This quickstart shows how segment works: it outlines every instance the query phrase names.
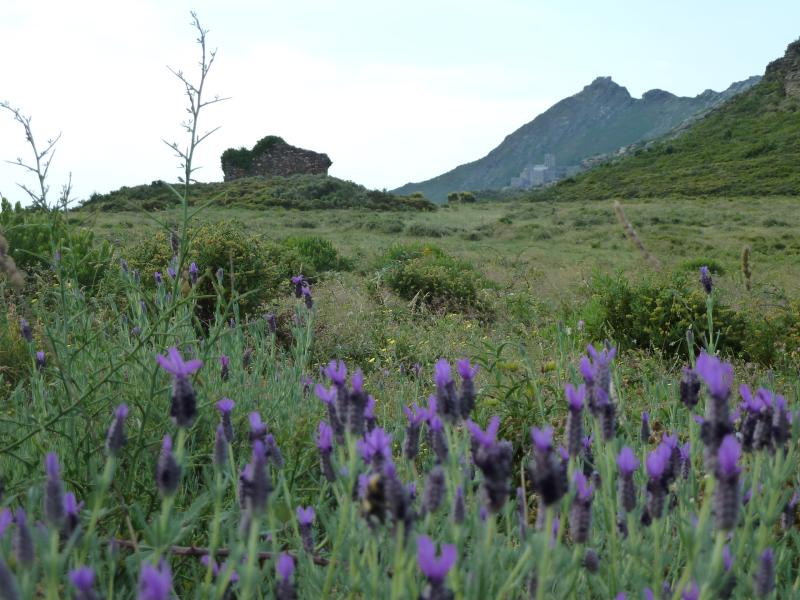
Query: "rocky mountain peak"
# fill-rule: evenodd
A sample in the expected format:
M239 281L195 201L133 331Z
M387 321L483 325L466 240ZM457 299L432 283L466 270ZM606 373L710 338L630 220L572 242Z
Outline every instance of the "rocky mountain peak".
M765 78L778 78L783 79L786 95L791 97L800 98L800 39L789 44L783 57L772 62L767 67L765 73Z

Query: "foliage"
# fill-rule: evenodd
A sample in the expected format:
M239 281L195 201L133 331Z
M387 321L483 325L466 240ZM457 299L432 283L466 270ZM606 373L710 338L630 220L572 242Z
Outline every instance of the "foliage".
M367 189L357 184L325 175L298 174L286 177L253 177L237 179L229 182L193 183L189 189L190 205L202 205L210 203L222 207L239 207L257 209L266 209L272 207L296 208L301 210L320 209L335 209L355 207L367 210L388 211L432 211L437 207L421 196L399 196L383 191ZM177 205L180 199L162 182L154 182L148 185L121 188L107 194L93 194L83 205L83 209L104 211L149 210L164 210Z
M20 268L27 270L38 270L51 268L55 262L60 263L59 267L67 270L74 275L79 285L83 287L94 287L101 282L113 258L114 250L106 240L96 240L94 230L84 227L76 227L68 222L62 213L58 211L49 212L35 209L22 209L18 202L13 209L7 200L3 199L0 203L0 232L7 240L10 254Z
M228 165L236 167L245 171L249 170L255 157L259 156L267 150L278 144L285 144L285 142L280 136L269 135L259 140L250 150L243 147L238 149L230 148L224 151L220 158L223 166Z
M476 271L470 263L454 258L435 246L415 244L395 246L387 250L379 260L379 281L403 298L410 300L415 300L438 309L449 310L471 310L487 311L489 307L483 292L492 287L492 283Z
M289 236L283 243L289 248L295 250L305 265L310 266L313 272L320 273L325 271L348 270L352 267L352 263L346 259L340 257L337 250L329 240L318 236Z

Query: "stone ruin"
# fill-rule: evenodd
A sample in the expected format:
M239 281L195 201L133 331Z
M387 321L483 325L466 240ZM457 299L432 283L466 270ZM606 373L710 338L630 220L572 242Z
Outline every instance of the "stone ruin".
M327 175L328 169L332 163L327 154L315 152L290 145L278 136L267 136L256 143L254 147L249 150L245 148L226 150L221 156L222 168L225 182L245 177L260 176L264 177L275 176L287 176L299 174L322 174Z

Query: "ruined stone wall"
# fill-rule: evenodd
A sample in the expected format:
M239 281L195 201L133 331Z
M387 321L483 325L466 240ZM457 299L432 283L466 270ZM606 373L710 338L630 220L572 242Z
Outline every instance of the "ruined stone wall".
M244 166L227 161L223 157L222 166L225 182L244 177L261 176L288 176L298 174L326 174L332 162L326 154L295 147L283 142L273 144L268 148L259 153L252 156L249 166Z

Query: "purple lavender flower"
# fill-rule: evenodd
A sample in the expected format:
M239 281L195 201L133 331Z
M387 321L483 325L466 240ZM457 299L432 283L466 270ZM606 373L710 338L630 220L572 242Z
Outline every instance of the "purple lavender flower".
M741 453L740 447L734 435L726 435L719 448L716 473L717 481L714 497L714 508L716 527L721 530L731 530L736 526L740 504L739 497L739 474L741 470L738 465Z
M688 479L691 468L691 446L690 442L687 442L679 447L680 465L680 471L682 479Z
M19 600L21 597L13 574L0 556L0 590L3 595L3 600Z
M433 513L440 507L445 495L445 474L443 468L439 465L435 465L431 470L427 477L422 499L422 506L425 513Z
M28 567L33 564L35 556L34 545L30 530L27 524L26 512L22 508L18 508L14 514L16 527L15 528L12 543L16 558L18 564L24 567Z
M221 369L220 374L220 379L225 382L229 377L229 373L230 359L227 355L222 355L219 357L219 361Z
M351 379L351 390L348 394L345 387L336 386L337 396L337 406L341 406L345 407L346 414L343 418L347 421L347 429L354 437L359 437L364 434L365 414L366 407L368 400L368 396L363 388L363 374L359 368L353 375Z
M233 443L234 436L232 427L231 414L235 405L234 401L226 397L224 397L215 404L220 414L220 419L225 437L225 441L228 443Z
M645 463L649 479L647 485L647 494L648 492L646 511L648 517L652 519L656 519L660 518L663 512L665 500L666 490L664 485L663 476L667 467L668 456L662 451L663 445L647 455Z
M168 265L167 270L168 276L172 279L174 280L177 276L177 272L175 268L171 265Z
M708 266L701 266L699 272L699 280L704 289L706 293L710 295L713 289L713 285L711 275Z
M19 321L20 333L22 337L26 342L31 343L33 342L33 336L31 327L28 321L24 318L20 318Z
M684 587L681 596L682 600L699 600L700 596L700 590L696 581L693 580L689 586Z
M248 520L251 516L262 515L266 507L268 497L272 490L272 485L267 467L265 446L261 440L256 440L253 444L253 448L251 461L246 467L242 477L243 488L245 492L243 498Z
M649 421L649 415L648 411L642 411L641 416L640 438L642 442L646 444L649 443L651 432Z
M199 275L199 271L196 262L192 261L189 268L189 279L192 286L196 285L198 280Z
M259 440L263 443L268 433L268 429L265 423L264 424L259 413L254 411L248 415L250 425L249 440L252 442Z
M682 376L679 385L681 402L691 411L699 401L699 392L701 385L698 375L695 371L689 368L684 368Z
M594 415L601 416L598 409L610 403L611 385L611 378L610 365L616 355L616 348L611 347L603 348L599 353L590 343L587 347L587 353L591 358L591 362L585 357L581 360L580 367L587 390L589 409Z
M65 517L63 502L63 485L61 480L59 464L57 455L51 452L46 455L45 463L47 476L44 493L44 514L45 518L50 525L56 529L60 528L64 521Z
M339 384L335 384L330 388L327 389L319 383L315 387L315 393L320 400L325 404L328 410L328 416L330 421L338 443L343 443L344 439L344 424L343 419L346 418L346 414L339 414L336 400L338 395L337 388ZM330 365L328 369L325 373L330 377ZM333 374L339 376L335 370ZM343 363L340 363L343 369Z
M265 450L267 461L272 463L275 467L279 468L283 467L285 461L274 437L272 434L267 434L264 439Z
M273 313L266 313L263 318L266 320L270 333L275 334L277 330L277 316Z
M531 434L532 440L537 451L544 453L551 451L553 447L553 428L548 426L540 430L536 427L531 428Z
M770 548L766 548L762 553L759 559L759 566L754 577L753 586L756 597L761 598L768 596L772 592L775 587L775 576L774 551Z
M142 565L140 575L137 600L169 600L172 584L172 579L170 570L168 564L162 560L157 568L145 561Z
M443 424L440 418L435 414L430 417L430 408L428 411L428 425L430 429L433 449L436 459L439 464L444 464L447 460L449 450Z
M540 496L541 500L546 506L550 506L558 501L566 492L568 487L567 476L567 465L553 450L553 427L547 427L541 430L535 427L530 431L533 442L533 456L528 466L528 470L533 490Z
M45 352L41 350L36 352L35 364L38 370L43 370L46 365L46 361Z
M156 483L160 493L164 496L170 496L174 494L178 487L181 476L181 468L176 461L172 451L172 441L171 436L165 435L162 444L162 449L157 462L156 471Z
M588 547L584 556L583 565L590 573L594 574L598 572L600 564L600 559L596 551Z
M178 427L190 427L197 416L196 396L188 377L202 367L202 361L195 359L184 361L176 346L168 349L167 356L159 355L155 359L164 370L173 375L173 387L171 401L170 416Z
M419 449L419 435L421 423L426 419L427 415L425 410L421 408L414 402L411 408L403 407L408 423L406 428L403 449L404 456L412 462L416 457Z
M481 446L488 447L492 445L496 442L497 434L499 428L500 420L499 416L493 416L490 420L485 432L476 424L469 420L466 422L466 426L474 441Z
M217 280L219 284L223 284L224 272L224 271L222 267L218 268L215 275Z
M79 522L79 515L80 511L83 506L83 502L78 503L74 493L70 492L65 492L63 499L63 507L65 518L63 529L64 534L68 536L72 534L77 529Z
M302 290L304 281L304 277L302 273L298 275L291 277L291 281L295 287L295 297L299 299L302 297Z
M434 382L436 386L436 401L441 410L441 415L451 423L461 417L461 411L458 404L459 400L455 390L455 385L452 378L450 363L445 358L440 358L436 363L434 367Z
M296 510L296 514L301 538L303 545L305 551L310 554L314 552L314 545L312 525L315 518L315 513L314 508L310 506L306 508L298 506Z
M639 462L631 448L626 446L622 448L617 458L617 464L620 471L620 477L618 485L618 492L621 506L626 512L630 512L636 507L636 488L633 479L633 474L639 466Z
M87 566L84 566L74 570L69 573L69 579L75 589L75 596L76 600L95 600L100 597L93 590L95 575L94 570Z
M581 471L576 471L574 477L576 488L576 494L573 500L569 515L570 532L575 543L583 544L587 542L591 525L591 506L594 492L593 487L589 484Z
M379 469L385 461L391 461L391 448L392 436L386 433L383 428L376 427L363 438L365 439L357 441L357 447L364 461L368 463L371 462L376 469Z
M477 365L473 367L468 359L462 359L457 361L456 366L458 372L462 379L460 394L458 400L458 404L461 413L460 418L467 419L474 407L476 395L474 383L474 378L480 368Z
M453 519L456 524L460 524L464 522L466 515L466 510L463 487L459 485L456 490L453 509Z
M13 517L10 508L3 508L0 512L0 540L1 542L6 530L13 521Z
M376 404L376 400L372 395L368 395L366 405L364 409L364 413L365 425L368 432L373 430L376 426L377 421L375 413Z
M572 384L567 383L565 386L565 394L567 398L569 410L567 428L567 446L570 456L576 458L580 455L582 447L581 442L583 435L583 410L586 387L582 385L576 389Z
M295 567L294 560L290 554L282 552L277 560L276 569L278 580L276 586L276 596L277 600L295 600L297 596L297 592L291 580Z
M316 440L317 447L320 453L321 467L323 474L328 482L333 482L336 478L331 460L333 436L333 431L329 425L324 422L319 422L318 433Z
M307 285L303 285L301 289L302 296L306 307L310 311L313 307L313 300L310 287Z
M155 283L159 286L163 284L163 277L161 273L162 272L157 271L154 273L154 277Z
M456 546L451 544L443 544L441 547L441 553L437 558L435 544L429 537L422 535L417 537L417 555L418 565L432 587L434 592L437 590L444 590L444 582L448 573L455 563L457 558L457 553ZM428 595L432 598L438 598L442 597L441 595L435 596Z
M716 400L721 400L727 403L728 398L730 394L733 377L733 366L729 363L724 363L715 356L710 355L702 350L696 362L696 371L700 378L705 382L710 395ZM723 415L713 415L717 417L727 417L727 413Z

